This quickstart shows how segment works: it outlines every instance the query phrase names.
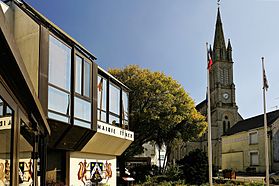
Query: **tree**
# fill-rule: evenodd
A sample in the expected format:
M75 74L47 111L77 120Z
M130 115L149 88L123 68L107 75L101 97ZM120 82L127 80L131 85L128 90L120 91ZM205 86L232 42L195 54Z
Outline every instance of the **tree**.
M204 116L196 111L194 102L177 81L166 75L160 72L152 72L147 69L143 69L135 65L130 65L123 69L110 69L109 72L131 89L129 96L129 122L130 130L134 131L135 135L134 141L128 149L123 153L119 159L125 160L127 158L143 152L143 148L142 145L147 142L154 141L160 148L163 144L167 145L167 151L175 139L179 138L184 140L188 140L200 136L205 131L206 123Z
M183 171L183 177L186 181L187 183L192 184L196 184L200 185L204 183L208 182L208 159L206 153L200 150L201 149L197 149L193 151L192 151L186 156L182 159L178 161L178 163Z

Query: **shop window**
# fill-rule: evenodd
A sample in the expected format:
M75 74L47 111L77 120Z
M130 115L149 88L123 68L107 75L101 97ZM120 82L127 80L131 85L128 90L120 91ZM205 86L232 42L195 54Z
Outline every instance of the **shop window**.
M120 122L120 89L115 85L111 83L109 85L109 123L119 126Z
M69 123L70 109L70 93L71 59L71 48L67 46L57 39L51 35L49 37L49 70L48 79L49 83L48 92L48 117L54 119L58 120Z
M32 152L33 152L34 140L34 134L31 128L25 122L21 121L20 128L20 135L19 154L19 183L21 183L24 185L32 185L34 172L34 162L31 156Z
M74 123L75 125L87 128L91 128L91 76L91 64L88 62L83 58L77 55L76 54L75 65L75 88L74 109Z
M258 151L254 151L250 152L250 165L259 165L259 155Z
M98 92L98 112L97 116L98 120L105 122L107 122L106 118L107 108L107 80L101 76L98 76L98 82L97 86Z
M128 129L128 112L129 114L128 109L128 93L124 91L122 91L122 121L123 127L126 127L124 128Z
M256 131L254 132L250 132L249 135L249 144L253 145L251 144L257 144L258 142L258 132Z
M13 117L14 113L13 111L7 104L4 100L0 98L0 138L1 142L0 149L0 169L2 176L0 180L0 184L6 185L10 185L11 175L12 175L11 168L11 148L12 144L11 143L13 122Z

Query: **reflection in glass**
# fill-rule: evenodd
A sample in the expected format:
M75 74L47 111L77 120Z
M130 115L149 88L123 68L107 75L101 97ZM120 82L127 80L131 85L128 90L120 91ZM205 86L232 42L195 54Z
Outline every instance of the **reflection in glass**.
M97 118L102 121L107 122L106 120L107 104L106 106L107 100L107 80L104 78L100 76L98 76L98 82L97 86L98 92L98 104L97 102L98 107L98 111Z
M74 125L80 126L86 128L91 128L91 124L92 123L83 121L76 119L74 119Z
M3 110L4 104L2 100L1 99L0 97L0 116L3 116Z
M109 85L109 111L115 114L120 115L120 89L111 83Z
M89 63L86 61L84 61L84 96L90 97L90 79L91 67L90 63Z
M50 34L49 39L49 83L53 84L67 90L70 90L70 82L71 62L71 49L61 42L52 36Z
M122 93L122 102L123 100L122 107L123 105L122 112L123 112L122 115L124 120L128 120L128 95L124 90Z
M81 94L82 82L82 59L78 56L76 56L76 68L75 73L76 71L75 76L75 91L80 94Z
M0 149L0 171L2 171L2 176L0 182L0 184L5 185L10 185L11 171L10 165L11 163L11 132L13 123L13 110L3 101L5 100L0 99L1 100L0 105L2 111L0 118L0 138L1 142ZM8 111L9 113L6 112Z
M58 114L52 113L54 112L49 111L48 113L48 117L55 120L60 121L67 123L69 123L69 117Z
M75 103L74 101L75 104L74 117L77 118L90 122L91 122L91 103L89 102L76 97L75 98Z
M67 93L50 86L49 85L48 96L48 109L54 111L58 112L62 114L69 115L70 113L70 95Z
M31 128L28 126L22 121L21 120L20 131L20 136L19 155L19 183L21 183L24 185L32 185L33 180L32 177L34 172L33 169L33 160L31 156L32 151L33 153L34 139L34 135Z
M119 126L120 121L119 117L115 117L115 116L110 114L109 117L109 123L113 125Z
M98 120L106 122L106 112L98 110L98 117L97 115L98 119L97 117Z

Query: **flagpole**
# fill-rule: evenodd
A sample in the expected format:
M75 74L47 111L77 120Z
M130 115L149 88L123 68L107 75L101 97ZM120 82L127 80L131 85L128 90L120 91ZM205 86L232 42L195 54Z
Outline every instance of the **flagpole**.
M268 88L266 76L264 66L264 57L260 58L262 59L262 63L263 77L263 96L264 112L264 130L265 146L265 157L266 173L266 185L269 186L269 161L268 150L268 146L267 129L267 124L266 107L266 98L265 93L266 95L266 89Z
M208 97L207 102L208 100L207 107L207 111L208 129L208 157L209 175L209 185L211 186L213 185L212 180L212 152L211 135L211 113L210 96L210 78L209 73L210 69L207 68L207 90L208 88L207 93L208 94L207 97ZM208 47L208 43L206 42L207 60L207 66L208 64Z

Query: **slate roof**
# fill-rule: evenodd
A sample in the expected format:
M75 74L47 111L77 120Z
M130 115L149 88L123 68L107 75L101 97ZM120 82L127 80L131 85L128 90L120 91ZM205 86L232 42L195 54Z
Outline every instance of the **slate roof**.
M263 114L243 120L238 122L232 127L228 130L224 136L227 136L235 134L239 132L246 131L257 128L263 127L264 125L264 115ZM267 124L268 126L272 124L274 122L279 118L279 110L275 110L277 111L274 111L267 113Z

